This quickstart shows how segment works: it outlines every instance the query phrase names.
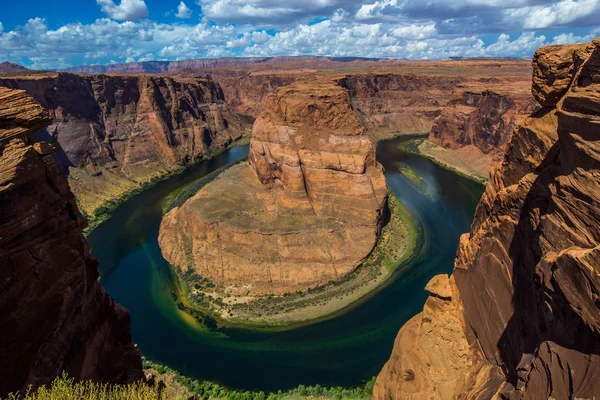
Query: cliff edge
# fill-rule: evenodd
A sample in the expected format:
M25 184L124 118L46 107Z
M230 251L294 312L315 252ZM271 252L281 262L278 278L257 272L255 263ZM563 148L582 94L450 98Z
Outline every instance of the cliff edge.
M600 395L600 192L600 38L586 45L543 47L533 57L533 95L543 107L535 112L515 130L505 152L502 164L495 168L477 210L470 234L461 237L452 277L435 277L445 288L441 293L439 282L427 288L431 294L423 311L404 326L397 337L391 357L378 377L374 392L374 399L461 398L541 399L594 398Z
M31 135L48 124L50 120L45 110L23 91L0 88L0 294L0 396L4 396L9 392L49 383L64 370L77 379L90 379L103 382L126 383L143 377L141 359L131 339L129 313L109 297L98 282L97 261L90 254L89 246L81 232L86 223L79 211L67 181L51 155L58 149L47 142L32 140Z

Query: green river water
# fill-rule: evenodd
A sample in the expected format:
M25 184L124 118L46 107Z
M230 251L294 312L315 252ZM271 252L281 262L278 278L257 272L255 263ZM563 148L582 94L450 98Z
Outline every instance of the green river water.
M162 257L157 240L163 205L169 194L219 168L247 156L248 146L235 147L207 161L201 163L133 197L115 210L111 217L89 235L93 253L101 262L102 284L114 299L131 311L133 339L142 354L152 360L169 366L188 376L218 382L233 388L272 391L304 385L352 386L357 385L377 374L389 357L395 336L402 325L421 310L427 297L424 287L430 278L437 274L451 272L459 237L463 233L468 231L475 207L483 191L483 186L438 166L427 159L404 152L400 147L407 137L381 142L377 147L377 159L385 166L387 183L413 216L420 234L416 257L400 268L386 286L334 318L307 326L285 331L261 331L237 328L206 329L198 326L192 318L178 310L171 296L173 285L168 264ZM418 185L399 172L400 167L409 167L423 178Z

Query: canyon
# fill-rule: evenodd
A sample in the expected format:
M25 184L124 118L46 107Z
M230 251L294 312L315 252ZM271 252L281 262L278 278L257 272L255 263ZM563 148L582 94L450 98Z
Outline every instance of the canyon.
M447 104L434 121L428 140L418 147L422 154L447 164L452 168L486 181L492 166L500 162L507 144L515 127L521 124L538 106L527 85L520 81L504 81L502 84L477 82L458 85Z
M470 233L461 237L453 274L437 276L425 287L430 295L422 311L402 327L396 339L391 357L378 377L374 391L374 399L469 398L534 399L547 398L597 398L600 394L597 382L600 376L600 246L600 160L598 144L598 128L600 124L600 37L588 44L542 47L533 57L533 95L541 106L516 128L507 146L502 162L492 170L490 181L476 211Z
M309 291L348 278L371 253L390 217L384 170L375 157L375 142L395 135L431 132L418 151L450 167L483 179L492 172L469 232L461 237L452 275L436 275L424 289L430 294L422 310L399 331L391 357L379 375L373 392L374 399L439 398L591 398L599 395L596 382L600 374L600 216L600 151L597 134L600 123L600 38L589 44L543 47L533 58L533 86L530 92L531 68L520 61L478 60L430 62L319 59L252 60L224 65L217 62L112 66L112 76L11 70L0 76L0 266L0 338L0 377L0 394L49 382L63 370L76 378L121 383L143 379L141 359L131 339L129 313L107 295L98 282L97 264L81 231L87 223L79 208L91 215L104 204L146 183L214 154L241 137L254 118L248 161L232 165L163 217L158 238L163 256L183 275L193 276L198 287L187 288L197 295L206 292L230 302Z
M375 161L375 149L353 109L346 90L331 80L294 83L278 89L267 98L263 112L254 124L248 161L229 168L182 205L166 214L160 228L159 241L164 258L184 272L191 270L214 283L220 291L231 296L281 295L314 288L347 277L371 252L388 217L386 184L381 165Z
M50 112L51 124L36 133L37 138L60 145L60 149L54 156L65 174L82 210L91 215L108 201L119 197L151 181L199 160L239 139L244 132L244 125L225 102L221 88L212 81L204 78L178 78L141 75L137 76L79 75L67 73L42 73L32 71L0 76L0 86L24 90Z
M376 141L402 134L435 132L430 135L429 148L422 147L423 153L460 170L461 159L478 159L476 171L466 170L485 178L492 163L497 161L511 129L527 111L527 100L518 89L526 86L531 70L527 62L507 60L470 60L427 62L377 59L333 59L314 57L283 57L270 59L225 59L119 65L73 69L80 73L30 71L15 65L0 70L0 86L24 90L49 111L53 122L35 135L62 147L54 156L68 178L82 211L92 217L103 214L129 194L190 164L208 157L249 132L252 121L262 113L267 96L279 87L312 77L338 80L349 91L353 105L369 136ZM460 89L473 99L488 98L476 104L471 100L461 101ZM486 118L495 118L495 122L483 128ZM454 127L466 132L455 137ZM491 90L499 96L484 95Z
M338 80L349 91L352 103L369 136L375 141L384 140L399 135L420 133L429 134L428 140L419 148L422 154L442 164L480 180L487 180L491 167L501 160L504 149L513 129L523 121L538 105L529 91L532 70L528 62L507 60L413 61L402 60L352 61L344 63L307 62L301 59L274 64L263 63L233 67L225 70L211 69L174 69L172 74L186 76L210 75L223 89L226 100L232 109L255 118L262 112L266 96L278 87L288 85L298 80L306 80L308 76L327 77Z
M143 378L141 358L130 337L130 317L128 311L110 298L98 282L97 262L90 254L90 247L80 231L86 226L86 220L79 211L67 180L52 156L58 149L55 145L34 138L33 133L51 123L48 113L23 91L0 87L0 152L2 159L0 166L0 307L0 397L10 392L26 389L30 384L36 387L50 382L63 371L78 379L91 379L102 382L126 383Z

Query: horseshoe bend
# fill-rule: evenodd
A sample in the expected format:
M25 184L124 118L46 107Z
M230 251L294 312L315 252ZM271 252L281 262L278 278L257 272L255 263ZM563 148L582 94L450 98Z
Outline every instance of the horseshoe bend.
M193 282L200 293L221 297L225 302L223 317L233 316L232 306L273 295L279 296L302 293L330 283L343 280L355 271L376 246L382 230L389 220L388 197L383 168L375 159L375 148L350 103L348 91L333 80L323 79L317 82L299 82L277 89L266 101L264 110L254 125L248 160L228 169L186 201L166 214L160 228L159 241L163 255L183 276L194 276ZM262 309L259 316L247 311L241 314L247 318L260 317L269 318Z

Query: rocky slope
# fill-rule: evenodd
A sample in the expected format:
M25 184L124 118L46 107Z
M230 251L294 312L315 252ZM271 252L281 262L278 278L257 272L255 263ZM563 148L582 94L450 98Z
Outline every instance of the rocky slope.
M600 216L600 154L598 130L600 121L600 37L591 44L575 46L556 46L541 48L534 57L533 94L543 108L535 112L516 129L507 147L502 164L493 170L484 195L477 209L471 233L462 235L452 278L436 278L446 289L442 293L436 283L423 311L402 328L395 343L392 356L378 377L374 393L375 399L440 398L566 399L571 398L598 398L600 394Z
M428 140L420 149L424 153L459 170L464 163L467 170L462 172L487 178L492 166L501 161L504 150L516 126L535 110L537 104L526 85L518 81L497 81L488 83L480 82L463 84L454 90L451 98L433 124ZM446 150L435 148L430 144L434 144Z
M300 291L346 277L373 249L379 231L386 220L387 192L381 165L376 162L374 147L350 104L348 92L334 81L326 79L321 81L299 82L278 89L268 97L264 110L254 125L248 162L232 167L181 206L168 212L161 225L159 241L164 256L172 264L184 271L191 270L215 283L222 293L238 296L272 294Z
M56 157L63 170L68 174L70 184L83 210L91 213L104 202L137 187L144 182L194 161L216 149L224 147L243 133L241 121L225 104L222 89L209 79L151 76L117 76L97 75L83 76L66 73L29 74L0 78L0 86L23 89L50 112L51 124L36 134L39 138L58 143L62 149Z
M66 179L51 155L58 148L46 142L32 140L31 134L51 122L45 110L22 91L0 88L0 293L0 396L33 385L46 384L63 371L79 379L114 382L128 382L142 377L140 356L131 341L129 313L108 296L98 282L97 261L91 257L88 243L80 232L86 222L80 213Z

